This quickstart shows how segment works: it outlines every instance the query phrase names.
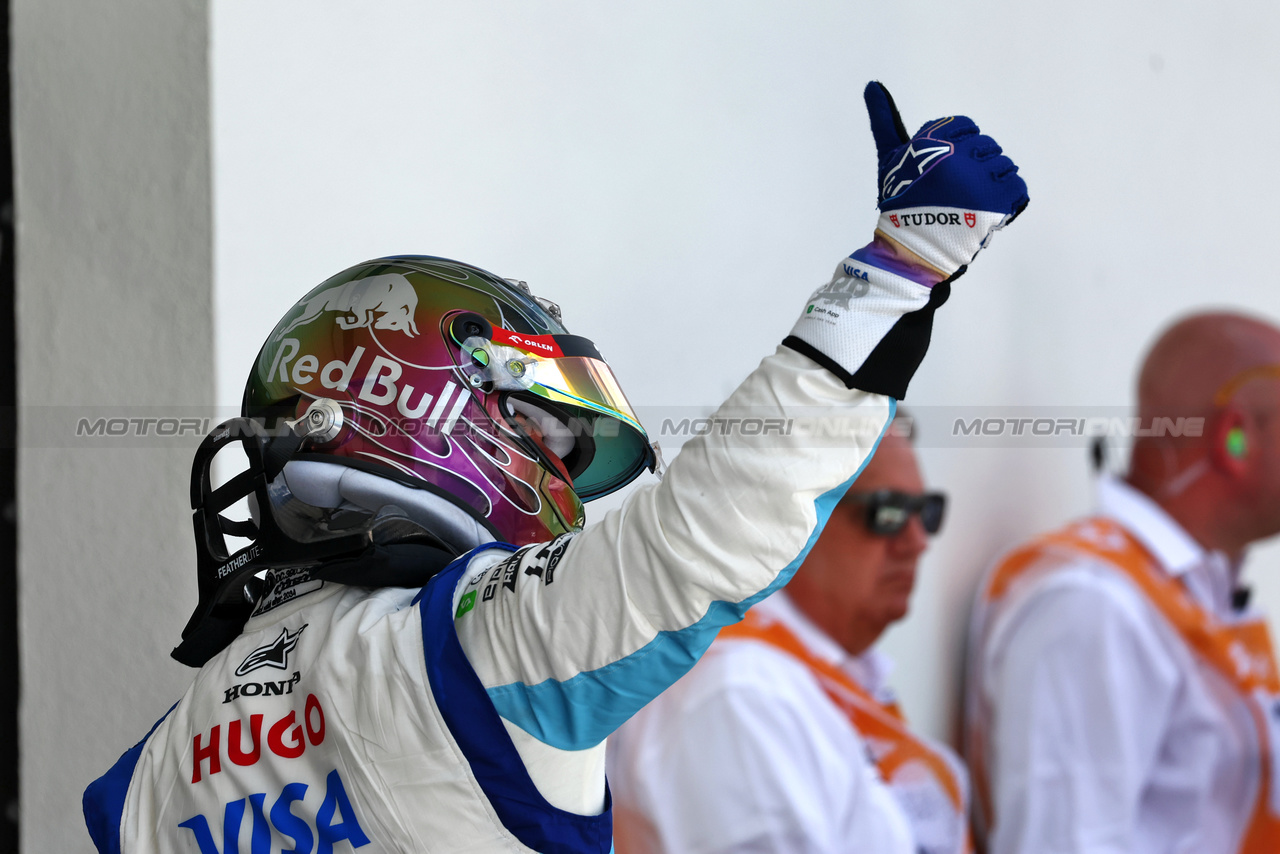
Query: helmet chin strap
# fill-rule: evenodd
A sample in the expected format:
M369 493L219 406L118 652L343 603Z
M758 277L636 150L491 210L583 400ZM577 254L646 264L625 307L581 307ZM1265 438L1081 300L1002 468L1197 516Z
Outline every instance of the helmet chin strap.
M281 475L271 486L272 501L281 496L287 502L297 502L323 510L356 510L368 515L372 543L361 553L330 558L307 570L310 578L368 587L421 587L457 556L495 540L493 534L466 511L439 495L341 464L315 460L293 460L284 465ZM270 577L260 602L269 599L275 580ZM286 577L281 583L294 583Z

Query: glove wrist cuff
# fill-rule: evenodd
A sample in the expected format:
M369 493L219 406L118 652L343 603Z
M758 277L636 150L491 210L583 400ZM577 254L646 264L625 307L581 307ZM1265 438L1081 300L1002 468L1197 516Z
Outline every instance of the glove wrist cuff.
M957 270L971 262L981 248L987 244L992 233L1007 223L1012 217L1004 213L950 207L926 206L886 211L880 215L877 225L877 233L917 258L924 266L942 272L940 280L954 275Z
M931 284L922 283L868 262L893 249L887 243L877 249L876 240L839 264L831 281L816 291L783 344L809 356L835 374L849 387L902 399L908 383L919 364L928 345L934 309L945 300L950 290L948 278L938 280L936 271L930 271ZM893 255L900 263L903 256Z
M877 227L871 243L857 250L850 255L850 259L878 269L906 280L930 288L949 277L951 273L937 268Z

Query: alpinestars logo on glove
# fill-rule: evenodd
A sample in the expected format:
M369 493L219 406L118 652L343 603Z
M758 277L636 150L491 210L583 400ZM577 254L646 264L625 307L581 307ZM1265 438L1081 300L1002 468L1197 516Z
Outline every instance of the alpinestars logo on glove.
M235 676L244 676L254 670L264 667L271 667L283 670L288 670L288 656L297 646L299 637L308 624L304 625L291 635L286 628L282 627L281 634L271 643L257 648L251 652L235 671Z
M927 139L913 140L907 147L898 163L886 172L882 186L883 201L888 201L901 195L917 180L952 153L954 148L950 142ZM917 144L926 142L933 144L926 147L916 148Z

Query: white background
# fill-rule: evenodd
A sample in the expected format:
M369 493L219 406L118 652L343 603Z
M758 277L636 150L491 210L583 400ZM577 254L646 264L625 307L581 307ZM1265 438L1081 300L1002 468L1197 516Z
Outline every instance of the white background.
M868 241L874 220L874 155L860 95L869 78L891 88L911 129L942 114L967 113L1008 148L1030 185L1031 207L977 262L936 318L934 344L906 399L925 423L919 449L928 478L953 497L947 527L925 559L912 615L887 637L908 714L926 731L949 738L958 695L963 629L976 576L1003 548L1089 508L1086 448L954 441L948 434L954 414L1116 414L1129 404L1134 365L1158 328L1194 306L1229 305L1280 318L1272 268L1276 227L1280 9L1260 3L1219 6L1181 2L947 3L510 0L339 2L335 0L121 0L100 10L79 0L14 0L13 37L22 435L19 503L24 851L89 851L77 816L80 792L160 717L191 677L167 656L196 599L186 487L191 447L80 448L32 426L58 406L236 406L248 367L270 328L301 294L347 265L387 253L445 254L524 280L563 306L569 328L598 342L646 420L709 411L787 332L807 297L846 253ZM1280 614L1279 554L1268 545L1249 561L1263 604Z

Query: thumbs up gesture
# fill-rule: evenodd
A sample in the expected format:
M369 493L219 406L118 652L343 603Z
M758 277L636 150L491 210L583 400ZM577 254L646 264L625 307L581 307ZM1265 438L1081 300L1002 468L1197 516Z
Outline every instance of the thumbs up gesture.
M784 345L805 354L840 378L848 387L901 399L930 342L933 315L950 294L950 282L960 276L995 231L1011 222L1028 204L1027 188L1016 167L992 138L981 134L972 119L955 115L928 122L913 136L908 135L891 96L882 84L872 81L864 92L877 152L879 217L872 241L839 263L830 281L814 291Z
M878 205L881 215L876 229L942 274L939 279L958 278L995 231L1011 222L1026 206L1029 199L1025 182L1017 175L1017 167L990 136L982 135L974 121L964 116L943 117L927 123L913 136L908 136L893 99L884 85L872 80L863 91L878 155Z

